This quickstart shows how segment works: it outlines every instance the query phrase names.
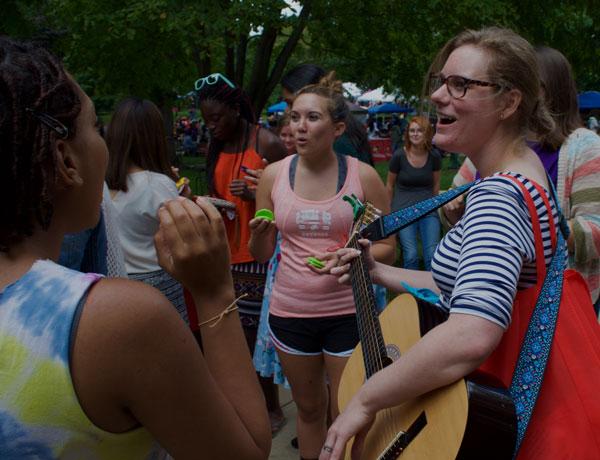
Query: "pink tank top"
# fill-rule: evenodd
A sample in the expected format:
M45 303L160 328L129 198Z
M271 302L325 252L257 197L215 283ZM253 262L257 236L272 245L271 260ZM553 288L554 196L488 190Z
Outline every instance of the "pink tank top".
M306 258L320 252L325 252L329 249L344 246L353 222L353 213L352 206L341 198L345 195L355 194L360 200L365 199L359 176L359 161L355 158L346 156L347 166L347 175L343 187L334 197L321 201L312 201L301 198L291 189L289 178L289 169L293 155L285 158L276 178L271 195L277 227L281 235L281 258L276 275L271 297L270 312L279 317L320 317L344 315L356 313L351 286L338 284L337 277L330 275L320 275L313 272L305 265Z

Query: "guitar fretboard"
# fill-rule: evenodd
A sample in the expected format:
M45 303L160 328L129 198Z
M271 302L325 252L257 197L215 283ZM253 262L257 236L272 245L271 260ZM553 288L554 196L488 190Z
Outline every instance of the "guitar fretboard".
M378 311L376 305L374 291L362 250L361 255L353 260L350 265L350 273L354 298L356 306L358 329L362 349L365 368L366 378L370 378L376 372L384 368L388 360L385 344L378 317ZM347 246L359 250L363 249L358 242L358 237L355 233L349 241Z

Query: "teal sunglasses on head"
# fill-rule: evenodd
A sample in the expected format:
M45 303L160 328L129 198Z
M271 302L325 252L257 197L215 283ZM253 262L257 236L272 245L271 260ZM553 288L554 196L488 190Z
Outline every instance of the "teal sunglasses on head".
M198 91L202 89L206 85L212 85L216 84L219 80L223 80L226 84L232 88L235 88L235 85L228 79L220 73L214 73L207 76L203 77L199 79L195 82L195 90Z

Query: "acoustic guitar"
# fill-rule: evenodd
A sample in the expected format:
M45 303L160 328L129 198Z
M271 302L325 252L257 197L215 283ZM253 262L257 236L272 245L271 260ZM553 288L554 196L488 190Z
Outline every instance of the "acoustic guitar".
M511 398L504 392L462 379L454 383L378 413L365 442L363 458L370 460L430 460L471 459L511 459L516 437L516 418ZM365 381L377 372L397 359L422 337L437 321L439 313L435 307L420 308L416 300L408 294L399 295L379 316L366 263L362 254L351 262L350 273L357 315L360 341L346 365L341 380L338 399L339 406L342 411ZM368 203L363 205L355 196L350 200L354 208L355 220L347 247L359 248L360 230L377 217L375 209ZM346 459L350 459L351 448L346 449Z

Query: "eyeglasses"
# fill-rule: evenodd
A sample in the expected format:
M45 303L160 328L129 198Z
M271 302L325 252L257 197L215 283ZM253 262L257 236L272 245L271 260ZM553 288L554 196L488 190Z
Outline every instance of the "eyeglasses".
M431 95L445 84L450 95L454 98L458 99L463 98L466 94L467 90L473 86L492 87L503 89L507 88L506 86L495 83L477 80L455 75L451 75L444 77L438 74L432 74L429 79L429 91Z
M199 79L195 82L195 90L198 91L202 89L206 85L214 85L220 80L224 81L226 84L232 88L235 88L235 85L228 79L220 73L214 73L207 76L203 77Z
M59 137L59 138L64 140L69 137L69 129L62 123L55 118L45 113L39 112L35 110L30 108L26 108L25 111L30 114L43 124L55 132Z

